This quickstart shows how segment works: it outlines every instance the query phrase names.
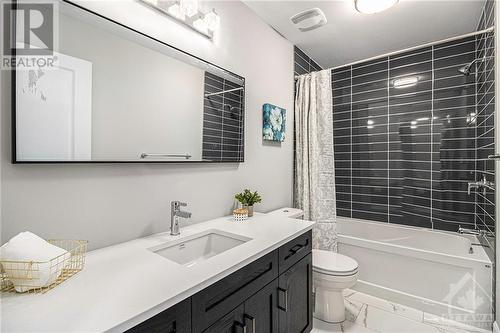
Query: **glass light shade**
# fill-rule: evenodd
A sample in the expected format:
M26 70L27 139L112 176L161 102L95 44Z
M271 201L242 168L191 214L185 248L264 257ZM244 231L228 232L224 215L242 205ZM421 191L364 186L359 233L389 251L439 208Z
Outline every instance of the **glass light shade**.
M355 4L355 7L358 12L366 14L372 14L381 12L390 8L396 4L397 4L399 0L354 0Z
M199 10L198 1L199 0L180 0L179 5L180 3L180 12L189 17L191 17L197 14Z
M218 29L220 25L220 19L219 15L214 11L216 10L213 10L205 14L204 20L209 30L214 31L218 30Z
M195 29L206 34L207 32L208 34L208 28L207 24L204 19L204 17L200 15L200 17L193 22L193 25Z
M168 13L178 19L183 20L185 19L185 15L184 14L181 10L180 5L177 3L174 4L168 8Z

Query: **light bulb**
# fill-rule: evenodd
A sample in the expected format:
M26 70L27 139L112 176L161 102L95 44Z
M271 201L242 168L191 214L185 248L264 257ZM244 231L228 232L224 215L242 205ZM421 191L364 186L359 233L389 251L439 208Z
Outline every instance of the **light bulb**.
M201 15L193 22L193 27L194 25L195 29L206 34L208 33L208 29L207 24L202 15Z
M180 12L189 17L191 17L197 14L198 12L198 8L199 8L197 0L180 0Z
M373 14L381 12L390 8L396 4L397 4L399 0L354 0L355 4L355 7L358 12L366 14Z
M219 30L218 29L220 25L220 18L218 14L216 13L214 9L206 14L205 15L204 20L208 29L213 32L217 30Z
M175 3L168 8L168 13L178 19L183 20L185 19L185 15L184 14L181 10L180 5L177 3Z

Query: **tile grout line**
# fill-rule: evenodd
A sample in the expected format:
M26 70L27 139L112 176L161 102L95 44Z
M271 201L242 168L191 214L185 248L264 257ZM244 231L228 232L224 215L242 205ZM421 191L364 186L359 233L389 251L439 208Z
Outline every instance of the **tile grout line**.
M431 67L431 87L432 93L431 100L432 98L431 105L431 117L430 124L431 122L430 131L430 159L431 163L430 184L431 187L430 192L430 216L431 228L434 229L433 212L433 193L434 189L433 178L433 172L434 168L433 163L433 152L434 150L433 145L434 141L433 135L434 135L433 131L434 127L434 86L435 82L434 59L434 54L435 50L433 45L431 48L431 60L432 58Z
M350 216L352 219L353 215L353 193L352 188L353 190L352 173L352 164L353 166L352 159L353 155L352 138L352 91L353 75L352 66L350 66L350 131L349 129L350 135Z
M387 62L387 85L386 89L387 97L387 111L386 109L387 115L387 222L390 223L390 166L390 145L389 141L390 131L390 56L388 56L386 60Z

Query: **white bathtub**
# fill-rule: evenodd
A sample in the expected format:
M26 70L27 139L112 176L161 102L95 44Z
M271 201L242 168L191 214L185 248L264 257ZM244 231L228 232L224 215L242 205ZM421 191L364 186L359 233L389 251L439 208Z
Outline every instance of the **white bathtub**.
M461 235L455 233L376 222L338 217L337 221L338 241L338 252L350 256L359 262L359 279L354 289L429 313L485 328L490 327L492 316L492 264L483 248L474 244L479 242L475 236ZM472 246L473 253L469 253Z

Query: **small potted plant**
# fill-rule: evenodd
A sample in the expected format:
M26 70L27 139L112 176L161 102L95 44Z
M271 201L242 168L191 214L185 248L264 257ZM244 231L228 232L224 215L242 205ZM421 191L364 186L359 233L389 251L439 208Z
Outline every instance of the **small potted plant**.
M241 193L239 193L235 195L235 197L242 205L244 209L245 207L248 211L248 216L251 217L253 216L253 208L254 204L259 203L262 201L261 197L256 190L254 193L247 189L246 189Z

